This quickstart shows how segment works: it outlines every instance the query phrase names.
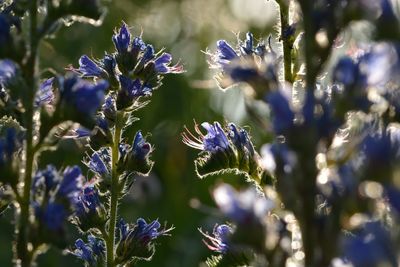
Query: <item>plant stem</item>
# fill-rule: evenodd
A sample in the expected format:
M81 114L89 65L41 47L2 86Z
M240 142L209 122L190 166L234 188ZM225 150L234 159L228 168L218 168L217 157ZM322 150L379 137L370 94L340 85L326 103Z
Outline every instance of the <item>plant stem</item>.
M316 80L318 73L317 74L318 69L317 65L318 63L314 56L316 52L317 45L315 39L316 30L313 21L313 16L312 12L313 8L312 2L314 1L308 0L299 1L303 15L303 22L305 41L305 48L306 74L306 85L308 90L314 90Z
M35 155L33 143L33 102L38 83L38 50L39 40L37 37L37 0L31 0L29 12L30 24L29 49L26 62L23 67L23 73L27 86L27 98L28 100L25 107L26 146L26 150L24 181L22 200L20 204L20 214L17 235L16 254L17 260L16 258L17 265L24 267L29 267L31 264L33 253L28 245L29 216L29 208L31 188L33 165Z
M290 31L289 26L290 28L289 21L289 8L288 4L281 0L278 3L280 10L280 23L281 29L280 38L282 42L283 47L284 69L284 75L285 81L292 83L294 82L292 71L292 58L291 53L293 48L294 38L294 34L292 35L286 31Z
M107 255L107 267L114 267L115 260L114 259L115 231L116 221L117 215L117 211L119 196L119 176L117 170L117 164L119 156L119 145L121 137L121 128L122 130L121 120L124 115L122 111L117 113L115 125L114 138L112 148L112 183L111 187L110 210L110 215L108 227L108 235L106 239Z

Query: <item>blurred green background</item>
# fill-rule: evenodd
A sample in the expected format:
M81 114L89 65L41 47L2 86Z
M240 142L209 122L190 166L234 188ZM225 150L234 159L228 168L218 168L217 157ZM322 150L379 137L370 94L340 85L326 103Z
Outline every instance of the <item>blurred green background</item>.
M210 121L233 121L239 124L254 127L246 115L243 93L237 87L224 92L218 90L206 63L207 57L203 52L208 48L214 51L216 41L222 38L236 44L236 34L241 32L241 38L250 29L257 39L266 39L270 33L275 33L273 26L277 18L275 1L256 0L116 0L107 2L108 13L101 28L77 23L61 29L56 38L45 41L41 48L41 69L51 68L61 73L65 72L65 67L71 64L76 67L80 56L85 53L99 59L105 51L113 51L111 36L115 28L120 26L122 20L132 27L131 31L137 35L143 32L143 39L158 49L165 47L174 57L174 62L181 61L184 65L187 72L183 75L170 75L163 81L164 85L153 94L151 103L137 114L141 119L135 126L135 130L152 133L148 139L155 147L152 158L156 163L152 173L148 178L137 177L134 187L121 205L120 215L128 222L134 222L139 216L148 219L158 219L175 227L171 236L159 239L156 254L151 262L141 262L138 266L156 266L185 267L198 266L211 254L202 242L202 237L197 228L212 231L214 224L221 221L210 197L210 191L215 183L222 179L235 184L243 183L243 179L234 176L212 177L202 180L196 177L193 161L198 152L185 146L181 141L181 133L185 124L192 129L194 118L197 122ZM45 153L40 160L40 165L52 163L60 167L72 164L81 164L83 153L79 152L79 145L70 140L62 144L60 153ZM12 214L10 210L0 221L1 232L0 241L0 267L12 266L11 242L13 235ZM52 249L47 253L39 257L38 266L82 266L82 262L60 250ZM69 230L72 246L79 233L72 226ZM262 144L264 140L253 131L252 135L256 145Z

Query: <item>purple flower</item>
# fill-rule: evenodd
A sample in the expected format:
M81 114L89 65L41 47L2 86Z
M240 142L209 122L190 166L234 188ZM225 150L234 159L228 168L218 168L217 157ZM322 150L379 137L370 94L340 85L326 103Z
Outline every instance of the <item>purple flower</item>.
M115 69L117 64L114 55L109 55L107 53L101 61L100 59L99 66L107 72L110 77L114 77L116 72Z
M363 227L353 234L349 235L344 238L343 247L344 256L352 263L354 267L370 267L382 265L391 266L398 266L397 261L397 256L393 246L389 232L384 227L380 221L367 222Z
M153 46L149 44L146 47L142 56L141 63L140 61L139 65L143 65L154 58L155 56L155 51Z
M109 171L105 163L99 153L95 152L94 152L90 158L90 160L88 164L88 167L94 172L100 175L101 176L109 173Z
M217 48L218 64L219 62L222 66L223 65L238 57L238 55L234 49L224 40L220 40L218 41L217 42Z
M112 40L118 52L122 54L123 53L127 52L128 49L130 44L131 36L131 35L127 26L124 22L123 24L119 30L119 31L115 33L112 37Z
M0 85L4 87L10 86L9 85L16 76L17 74L17 68L16 64L12 61L8 59L3 59L5 60L0 60Z
M137 79L133 80L125 76L121 75L120 74L119 79L121 86L122 92L128 97L132 100L141 96L144 96L151 95L152 91L151 88L141 83L140 79Z
M353 60L349 57L342 57L338 62L336 66L334 71L333 78L336 82L343 84L346 86L353 85L357 79L359 75L358 71L358 67Z
M230 130L229 135L229 137L232 142L240 151L244 148L246 148L248 152L252 155L254 155L255 151L248 134L244 129L239 128L233 123L229 123L228 126Z
M144 51L146 49L146 45L144 41L143 41L141 37L134 37L132 44L132 48L133 48L139 51Z
M87 81L81 79L75 76L71 76L62 80L61 97L61 101L65 101L67 106L77 110L81 113L86 114L90 116L94 116L97 111L101 106L104 99L105 91L108 88L109 84L107 81L101 80L94 84Z
M156 72L164 74L169 73L180 73L184 72L183 67L183 66L177 64L171 67L168 65L170 65L172 60L172 56L168 53L163 53L163 54L154 60Z
M117 262L124 263L130 261L134 257L138 258L147 259L154 253L154 246L153 241L159 237L162 236L168 235L168 232L172 230L172 228L166 229L160 229L161 227L160 223L156 220L148 223L140 217L134 225L130 225L124 222L121 218L117 226L120 234L119 241L116 252L117 256Z
M267 199L253 188L250 188L246 190L241 192L237 192L233 187L227 184L222 184L214 189L213 194L214 199L223 214L235 222L242 225L252 224L257 223L262 224L263 221L268 212L275 206L272 201Z
M56 203L50 202L45 208L42 213L40 217L47 228L53 231L58 231L62 229L64 224L67 220L68 214L64 206L64 205Z
M257 69L252 66L248 66L240 64L235 64L234 66L226 67L226 71L234 82L250 82L258 79L260 74L259 73Z
M400 159L400 129L395 126L390 126L381 132L374 132L370 133L365 137L360 145L363 152L366 158L368 164L374 165L374 168L385 166L389 166L393 162L395 162Z
M229 142L227 137L221 126L218 122L214 122L214 124L210 124L205 122L200 125L206 130L207 130L207 134L205 135L201 132L197 125L195 125L195 130L199 137L194 136L186 127L187 132L182 133L184 143L189 146L196 149L202 150L213 153L226 150L229 148Z
M99 239L92 235L90 235L88 236L88 240L90 247L91 247L94 254L98 256L101 256L105 254L105 245L103 241L104 240Z
M54 99L53 87L54 77L53 77L46 80L42 83L41 83L38 91L35 98L35 106L37 107L48 104L51 104Z
M289 149L289 148L286 144L275 143L271 144L266 144L261 148L262 164L265 170L269 171L270 173L274 173L282 171L286 174L290 174L294 169L297 163L297 157L295 153Z
M97 208L100 204L100 200L98 192L94 186L95 185L89 184L84 186L81 192L78 196L76 203L76 212L77 216L81 218L82 217L88 216L88 214L95 213Z
M76 239L75 245L76 249L74 250L73 254L79 258L89 263L91 263L94 261L93 252L88 244L87 246L82 239L78 239L77 241Z
M253 53L253 49L254 39L253 34L250 32L249 31L246 35L246 40L244 41L244 45L241 46L240 49L243 55L249 55Z
M270 106L271 110L273 114L273 127L276 134L279 135L284 133L291 128L294 124L294 113L291 108L289 102L288 98L280 91L275 91L270 93L266 97L266 101Z
M75 166L71 167L67 167L64 172L63 175L63 179L60 184L57 192L57 196L65 197L68 198L72 199L76 197L79 193L81 191L82 185L82 181L83 177L81 171L81 170L78 166Z
M233 230L230 226L223 224L220 225L217 225L214 227L212 235L207 234L209 233L203 233L200 229L200 231L205 238L206 236L206 240L202 240L205 244L210 250L225 254L229 249L229 239L232 234L233 234Z
M117 226L118 230L119 228L120 239L122 240L127 238L129 230L130 230L129 224L127 224L122 218L118 221Z
M143 218L139 218L133 227L128 226L121 218L118 224L118 228L120 229L121 238L121 242L133 242L141 244L142 246L146 246L148 244L153 240L160 236L165 235L172 229L160 229L161 225L157 220L147 223Z
M48 165L47 164L46 169L38 171L37 172L33 178L32 188L35 193L39 188L45 187L43 188L48 192L55 189L59 182L60 182L61 178L57 170L54 165Z
M79 60L79 67L78 72L82 74L85 77L100 77L104 72L104 70L97 64L86 55L83 55Z
M112 96L108 96L105 100L105 101L102 107L102 110L104 114L105 118L106 118L112 122L116 121L115 120L116 112L116 104L114 99Z
M138 131L135 136L134 139L132 146L132 152L134 157L140 160L144 160L149 154L151 151L151 147L150 143L147 143L142 134L141 131Z

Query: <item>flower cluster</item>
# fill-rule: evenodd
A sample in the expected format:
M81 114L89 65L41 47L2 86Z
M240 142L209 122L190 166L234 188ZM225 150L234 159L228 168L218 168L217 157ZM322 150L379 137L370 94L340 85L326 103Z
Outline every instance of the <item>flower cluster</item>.
M123 195L127 193L133 183L132 176L137 175L149 175L154 163L149 159L153 150L152 144L148 143L140 130L133 136L133 140L124 134L124 128L129 127L138 119L133 115L136 110L145 106L149 102L141 99L152 95L152 91L160 87L163 75L170 73L180 73L184 71L180 65L170 66L172 59L171 55L162 51L155 53L153 46L144 42L141 37L132 37L127 26L124 22L120 29L116 31L112 38L116 51L112 53L106 53L103 59L97 60L92 59L85 55L79 59L79 69L69 68L84 79L94 79L97 87L104 85L109 85L108 91L104 91L103 95L106 100L97 102L97 97L92 95L93 111L85 111L95 116L95 125L93 130L87 129L84 124L75 130L73 137L86 139L92 152L84 162L94 176L92 180L85 184L76 200L76 209L73 221L82 232L93 232L94 237L104 240L106 250L105 254L96 252L90 239L88 246L81 240L76 241L76 249L73 254L84 260L89 266L98 266L100 258L110 264L124 265L141 260L149 260L155 251L153 240L160 236L166 235L172 228L160 230L160 224L157 220L148 224L142 219L138 219L136 225L130 225L121 220L116 226L118 202ZM67 99L70 91L66 90L60 97ZM120 233L119 238L115 237L117 227ZM86 103L82 108L91 109ZM68 80L64 80L65 87L69 84Z
M122 218L118 223L119 234L119 239L117 247L116 256L116 262L121 265L128 263L133 260L142 259L146 260L150 260L155 251L154 246L154 240L162 236L168 235L168 233L174 228L165 228L160 230L161 224L156 220L148 223L140 217L134 225L128 225Z
M398 255L392 242L398 238L397 228L393 223L398 221L399 200L400 192L397 183L399 156L399 74L399 51L397 42L390 42L398 37L398 22L391 1L299 1L298 6L288 6L285 1L277 1L280 13L280 37L276 45L284 49L271 49L274 40L269 39L269 47L262 44L254 45L253 34L247 33L245 41L239 40L235 48L223 40L217 41L217 52L208 54L210 67L220 71L216 77L220 87L225 88L236 83L245 83L253 88L255 95L251 96L263 100L269 111L269 118L263 118L254 112L258 120L271 124L272 142L263 146L258 164L264 177L270 175L273 184L264 188L265 197L251 190L238 193L230 185L220 185L212 192L219 210L235 225L228 239L217 226L211 235L205 234L210 249L221 254L218 258L214 257L206 263L212 266L241 264L228 262L232 258L227 251L247 244L256 255L245 264L280 266L336 266L338 262L346 263L350 266L398 266ZM196 160L199 176L204 176L199 170L200 163L207 163L213 158L218 159L218 174L237 166L233 164L238 151L247 151L241 155L258 155L253 145L246 146L247 132L236 131L235 127L204 123L202 127L208 132L203 135L198 126L194 127L198 137L188 131L183 134L185 145L204 151L202 161ZM373 37L377 42L353 45L346 44L340 33L352 21L367 18L377 29ZM297 22L293 12L301 12L305 18ZM332 51L340 55L328 62ZM386 30L391 23L396 25L392 31ZM341 55L344 50L348 51L346 55ZM290 240L289 246L283 244ZM237 252L236 259L241 257Z
M162 51L156 53L152 44L146 44L140 36L132 37L127 25L124 22L121 28L111 37L117 52L110 54L106 54L103 59L98 60L90 59L87 55L83 55L79 61L79 68L73 70L85 77L95 77L109 80L113 91L116 90L116 99L115 101L117 110L121 110L129 108L141 97L150 96L154 90L161 86L161 82L163 75L170 73L181 73L184 71L181 65L176 65L170 66L172 59L171 55Z
M66 224L67 220L74 212L77 203L76 202L79 194L82 189L83 177L79 166L67 167L61 175L53 165L48 165L45 169L37 172L34 177L32 185L32 201L31 205L35 215L34 226L36 230L33 238L35 246L48 243L53 243L60 246L65 246Z
M100 239L98 239L94 236L89 234L88 239L88 243L85 243L82 239L78 239L75 243L75 249L72 253L72 254L81 259L91 266L102 266L105 255L105 246L104 242Z
M255 44L253 34L248 32L244 41L239 40L237 47L237 49L235 49L224 40L217 41L217 50L215 53L207 52L210 58L209 63L212 68L218 69L222 72L216 75L216 79L220 88L226 88L234 84L234 83L243 82L250 84L254 89L257 94L265 91L265 87L273 89L277 87L278 79L278 75L276 71L277 61L276 54L272 49L270 45L268 47L263 40L256 45Z
M255 150L248 134L245 130L230 122L224 129L218 122L211 123L205 122L200 125L208 132L204 135L197 124L195 126L195 131L199 136L197 137L186 128L186 131L182 133L183 141L188 146L202 151L199 158L196 161L196 169L199 176L204 176L216 174L224 170L229 170L238 171L252 178L260 183L264 183L264 178L259 162L259 155Z

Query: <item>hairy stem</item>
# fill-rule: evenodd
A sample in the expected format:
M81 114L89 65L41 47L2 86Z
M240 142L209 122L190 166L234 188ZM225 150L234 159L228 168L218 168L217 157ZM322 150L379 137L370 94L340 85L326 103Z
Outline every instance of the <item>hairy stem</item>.
M316 66L318 63L314 56L316 52L317 45L315 39L316 30L313 21L312 11L313 7L312 2L314 1L307 0L299 1L303 15L303 22L305 41L305 48L306 74L306 85L308 90L314 90L314 88L317 76L318 66Z
M121 129L122 131L121 119L123 116L123 112L117 114L116 119L115 125L114 138L112 148L112 183L111 187L110 210L110 215L108 227L108 234L106 239L107 255L107 267L114 267L115 260L114 257L115 235L115 230L117 215L117 211L119 196L119 175L117 171L117 164L119 156L119 145L121 137Z
M27 86L27 102L25 108L26 145L25 149L26 155L25 161L23 193L20 205L20 210L17 235L16 252L16 264L25 267L31 266L33 256L33 252L28 243L29 225L29 208L32 178L33 166L35 155L33 141L33 102L38 83L38 50L39 40L37 37L37 0L31 0L29 9L30 27L29 46L27 58L22 67Z
M277 1L280 9L280 21L281 33L280 39L282 42L283 47L284 69L284 77L287 82L293 83L294 79L293 80L292 65L292 58L291 53L293 48L294 38L294 34L289 33L291 31L289 23L289 8L288 3L284 3L284 1Z

